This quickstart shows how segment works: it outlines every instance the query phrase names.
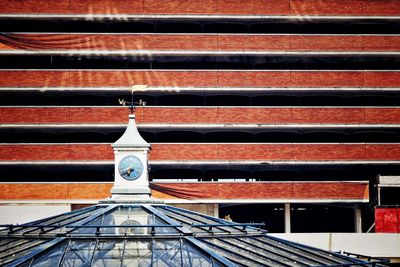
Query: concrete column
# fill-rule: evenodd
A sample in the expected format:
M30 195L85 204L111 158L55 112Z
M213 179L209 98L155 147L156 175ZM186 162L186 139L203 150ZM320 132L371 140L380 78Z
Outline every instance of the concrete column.
M357 206L355 206L354 211L354 222L355 228L354 228L356 233L361 233L362 231L362 224L361 209Z
M290 212L291 207L290 203L285 203L284 205L284 209L285 225L285 233L291 233L291 210Z
M213 206L214 210L214 217L219 218L219 204L213 204L214 208Z
M382 205L381 204L381 188L379 184L377 185L378 187L378 206Z

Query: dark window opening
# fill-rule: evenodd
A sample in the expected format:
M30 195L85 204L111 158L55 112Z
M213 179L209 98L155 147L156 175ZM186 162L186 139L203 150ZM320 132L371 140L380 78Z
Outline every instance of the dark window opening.
M350 173L349 170L345 169L327 170L321 169L319 170L307 170L302 173L302 177L309 180L325 181L329 181L331 180L335 181L339 180L351 180L356 178L357 177L361 179L363 178L366 179L364 175L360 177L353 174L355 173Z
M0 182L55 182L53 183L62 182L112 182L114 178L113 175L114 170L112 165L92 165L88 164L76 165L71 165L67 164L65 165L59 164L61 165L6 165L0 166L0 171L2 175L0 178Z
M245 33L249 32L249 26L244 23L224 22L217 22L215 23L208 23L203 26L203 28L204 32L215 33Z
M132 33L153 32L157 32L157 30L155 24L151 23L141 22L137 21L133 23L121 22L110 22L107 27L108 28L104 28L105 33L106 32L115 33ZM102 31L103 28L97 28Z
M296 181L301 180L302 177L300 169L299 171L293 170L265 170L263 171L258 171L254 172L253 176L258 180L265 181L288 181L286 180L292 181Z
M348 55L339 57L331 56L325 56L324 60L320 59L321 55L306 55L301 53L293 56L282 56L270 54L260 55L242 55L238 54L222 55L181 55L164 56L160 55L144 56L126 55L128 56L114 55L101 55L97 56L91 55L82 56L76 55L1 55L0 68L7 69L161 69L184 69L188 70L193 69L227 70L238 69L273 70L277 69L288 70L370 70L396 70L400 68L400 57L395 54L384 56L376 57L365 55Z
M378 174L389 175L400 175L400 165L362 165L352 164L336 166L326 165L272 165L268 164L248 165L244 164L234 165L220 165L216 164L210 165L205 164L185 165L187 164L180 165L178 162L169 164L155 164L150 163L150 179L170 179L174 180L181 179L186 179L204 181L227 181L227 179L236 179L242 181L322 181L341 181L345 180L358 181L364 181L369 180L372 185L375 179ZM112 181L114 171L112 162L109 164L92 164L83 162L80 164L73 164L69 163L53 165L28 163L24 164L12 165L4 164L0 166L0 172L4 174L0 178L0 182L105 182ZM371 186L371 200L376 193Z
M344 206L301 204L291 204L291 232L296 232L354 232L354 208L351 206L348 207Z
M250 99L248 96L238 95L215 95L211 96L207 96L205 101L207 106L219 106L222 104L225 106L249 106L250 104Z
M206 170L204 176L203 181L217 181L227 179L238 179L242 181L243 180L249 179L252 175L250 171L229 169L229 167L225 169L210 169Z
M140 131L140 134L143 138L145 140L149 143L157 142L156 141L157 139L156 134L148 131ZM119 140L117 139L121 136L121 134L118 138L116 133L115 136L117 138L111 139L114 140Z
M104 32L115 33L252 33L256 34L261 33L328 34L393 34L400 33L399 27L400 21L397 19L373 20L375 19L342 20L329 19L323 20L314 19L304 20L286 18L256 19L243 19L223 18L219 19L213 18L190 18L174 19L168 18L164 19L160 18L110 19L107 18L94 20L80 19L45 19L37 18L33 19L29 18L0 18L0 32L74 32L100 33Z
M349 138L349 134L342 132L337 132L333 131L331 132L323 131L325 132L319 131L314 131L310 132L307 132L302 134L301 138L302 142L311 142L309 143L318 142L348 142ZM362 139L358 139L360 143Z
M96 92L96 93L65 91L64 92L60 91L54 92L55 91L21 92L10 91L4 92L0 92L0 105L15 106L27 105L28 106L32 105L43 106L120 106L120 100L130 101L131 99L127 88L125 94L120 94L110 91L106 93ZM134 101L141 99L148 105L155 105L155 97L148 95L143 95L135 94L135 98Z
M158 170L154 170L154 168L151 169L150 179L155 182L162 182L163 179L171 179L176 181L182 179L189 179L193 180L194 179L199 181L203 179L204 175L203 171L198 169L180 168L171 168L171 166L166 167L168 168L163 168Z
M400 135L398 132L390 131L370 131L366 130L368 131L361 131L352 133L349 137L350 137L349 141L360 142L356 140L362 140L362 142L377 142L377 140L382 140L378 142L388 142L389 139L391 143L392 142L399 142L400 140Z
M204 104L204 98L203 96L195 95L175 94L170 94L168 95L163 95L156 97L157 105L164 106L203 106Z
M94 143L99 142L99 143L104 142L108 139L108 135L100 132L67 132L69 133L65 133L57 135L51 136L53 137L46 142L51 142L52 140L55 144L56 143L60 140L62 140L62 142L74 142L74 140L90 140Z
M328 106L338 106L355 105L359 104L355 98L353 102L347 98L343 96L327 95L329 96L319 95L313 95L311 96L306 96L298 99L298 105L306 105L304 106L311 105L318 105L318 103L323 103L323 105Z
M284 210L282 204L219 204L219 217L223 218L228 215L233 221L242 223L253 222L257 223L261 222L265 222L265 227L261 227L272 233L284 232Z
M252 33L297 33L301 32L301 27L300 29L301 24L291 23L293 24L287 23L279 23L269 22L267 23L255 23L250 25L249 28L249 32Z
M134 101L141 99L149 106L159 105L160 106L271 106L338 106L363 106L368 104L363 100L368 99L370 105L377 106L396 106L400 105L400 97L397 92L382 91L381 96L377 96L374 91L369 94L364 92L360 97L360 92L343 92L339 95L323 91L319 93L297 91L294 93L279 93L268 90L261 92L234 92L222 94L214 92L189 93L187 92L158 92L150 91L136 94ZM94 92L77 90L55 91L49 90L25 91L21 88L20 90L3 90L0 94L0 105L13 106L30 105L53 106L120 106L120 100L130 101L130 96L128 88L125 89L126 93L111 90Z
M278 106L282 105L286 106L299 105L299 97L294 95L264 95L266 96L260 95L262 96L255 96L251 98L251 101L252 105L257 106Z
M382 104L380 103L384 103L389 106L392 105L399 105L400 101L400 97L398 96L375 95L364 95L362 96L355 96L354 98L350 99L351 103L357 103L360 105L366 105L366 106L370 105L372 106L376 105L378 106Z
M158 23L155 28L155 32L162 33L194 33L203 32L201 24L195 22L193 23L192 23L188 21L184 22L180 22L168 23L162 22L164 23ZM144 28L141 32L147 32Z
M205 139L204 138L202 133L200 133L192 131L164 131L166 132L161 132L156 135L157 141L158 142L167 142L184 143L197 142L201 142Z
M400 129L392 129L392 131L386 131L385 129L373 131L367 129L360 131L356 129L352 131L345 129L343 131L321 130L317 132L312 129L294 129L290 131L286 129L260 132L248 129L244 130L238 129L234 130L227 128L226 130L186 128L182 129L176 128L166 129L162 127L158 128L140 128L139 124L139 131L143 138L151 143L343 143L349 142L356 143L374 142L381 143L394 143L400 141ZM94 127L70 128L66 127L48 127L28 128L22 127L6 127L0 128L0 141L4 143L112 143L119 139L123 132L123 129L118 127Z
M380 190L380 205L384 206L388 206L393 205L400 206L400 187L381 187Z
M254 141L254 134L253 134L249 132L237 132L222 131L218 132L213 132L205 134L204 142L212 142L210 143L216 142L220 143L229 142L243 142L250 143Z
M277 131L272 131L270 132L261 132L256 134L255 138L255 142L261 142L259 143L266 142L264 143L275 142L287 142L286 139L289 142L295 142L301 138L301 137L300 133L293 132Z

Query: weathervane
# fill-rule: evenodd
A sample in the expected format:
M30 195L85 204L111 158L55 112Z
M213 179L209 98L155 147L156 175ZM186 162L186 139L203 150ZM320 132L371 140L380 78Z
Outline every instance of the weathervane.
M133 115L136 109L136 106L145 106L146 104L146 102L141 99L138 100L140 101L134 101L134 92L137 91L144 91L147 86L148 85L134 85L132 86L131 95L131 101L127 101L124 99L118 99L119 103L120 104L124 106L129 105L130 113Z

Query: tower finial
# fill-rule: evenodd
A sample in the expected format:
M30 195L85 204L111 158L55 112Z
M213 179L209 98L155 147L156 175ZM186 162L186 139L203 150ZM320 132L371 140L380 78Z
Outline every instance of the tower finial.
M134 114L136 109L136 106L145 106L146 104L146 102L141 99L139 99L139 101L134 102L134 92L137 91L145 91L145 87L146 89L147 85L133 85L133 81L132 83L131 97L131 101L127 101L124 99L118 99L119 103L120 104L124 106L129 105L130 113L130 114Z
M129 108L130 108L130 114L134 114L136 107L135 108L133 99L134 91L132 88L131 95L131 104ZM133 86L132 87L133 89Z

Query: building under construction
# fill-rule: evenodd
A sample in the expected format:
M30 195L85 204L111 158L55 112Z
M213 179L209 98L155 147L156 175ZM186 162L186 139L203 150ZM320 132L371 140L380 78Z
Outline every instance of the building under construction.
M142 0L128 1L106 0L29 0L25 1L1 0L0 5L0 209L2 223L15 222L16 217L30 220L91 205L108 196L114 179L114 154L110 146L124 131L129 110L124 104L131 102L132 87L138 125L142 136L152 144L150 179L153 196L169 204L224 218L227 214L236 222L264 221L269 232L400 232L399 206L389 208L384 205L399 205L400 145L400 2L396 0L197 0Z

